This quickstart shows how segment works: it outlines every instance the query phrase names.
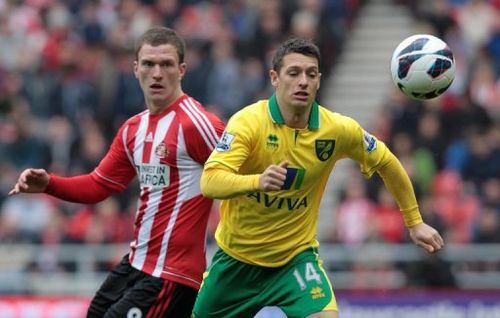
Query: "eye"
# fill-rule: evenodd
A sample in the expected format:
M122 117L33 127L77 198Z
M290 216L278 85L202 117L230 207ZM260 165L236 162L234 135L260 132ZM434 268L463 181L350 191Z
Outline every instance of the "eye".
M159 65L163 68L171 67L174 66L175 63L172 61L165 61L163 62Z
M142 64L143 66L148 67L153 67L154 65L154 63L150 61L143 61Z

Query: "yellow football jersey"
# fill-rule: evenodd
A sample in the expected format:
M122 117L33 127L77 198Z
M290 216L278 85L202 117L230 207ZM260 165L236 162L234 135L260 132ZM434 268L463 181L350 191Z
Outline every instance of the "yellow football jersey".
M268 267L277 267L285 264L296 255L307 248L319 246L316 236L317 225L320 202L329 176L336 162L344 158L350 158L358 162L364 175L370 176L384 160L389 152L385 145L362 129L358 123L352 119L333 112L315 103L313 104L307 129L296 129L286 126L279 109L275 95L268 100L262 100L241 110L230 119L220 142L207 161L205 166L222 165L240 174L261 174L270 164L278 164L285 159L289 162L285 184L282 190L270 192L254 192L221 201L221 217L215 236L219 245L226 253L243 262Z

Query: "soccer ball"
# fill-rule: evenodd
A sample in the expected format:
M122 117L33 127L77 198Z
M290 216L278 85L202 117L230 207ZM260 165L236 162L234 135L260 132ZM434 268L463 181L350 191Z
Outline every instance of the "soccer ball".
M414 99L423 100L434 98L440 95L446 91L453 81L455 74L455 61L451 50L444 41L432 35L418 34L409 37L403 40L395 49L391 60L391 73L394 84L407 96Z

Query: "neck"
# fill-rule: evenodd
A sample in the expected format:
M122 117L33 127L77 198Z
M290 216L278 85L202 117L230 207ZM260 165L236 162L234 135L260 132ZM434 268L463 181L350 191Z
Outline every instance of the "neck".
M165 99L161 101L156 100L152 100L146 101L146 105L149 110L151 114L157 114L162 112L171 106L178 98L184 94L182 90L181 90L173 94L166 99Z
M284 119L286 125L292 128L303 129L307 127L308 126L309 112L305 113L292 113L288 115L283 114Z
M296 107L288 106L283 103L280 103L278 96L277 98L278 106L283 117L285 123L289 128L303 129L308 127L310 113L312 105L310 105L307 107Z

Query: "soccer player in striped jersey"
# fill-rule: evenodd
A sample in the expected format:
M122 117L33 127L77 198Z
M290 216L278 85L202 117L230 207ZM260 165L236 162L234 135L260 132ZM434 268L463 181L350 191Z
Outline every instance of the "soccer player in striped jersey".
M140 37L136 46L136 60L134 64L134 72L144 93L146 110L128 119L118 131L108 152L92 173L73 177L64 177L51 174L42 169L28 169L22 172L10 194L44 192L64 200L82 203L96 203L116 192L123 191L136 175L140 184L140 193L135 223L135 238L130 245L130 251L108 276L93 298L87 313L88 317L190 317L206 265L205 250L206 227L213 200L202 196L200 189L200 179L204 163L214 148L224 128L224 123L213 114L205 111L201 104L182 91L181 80L187 70L184 60L185 44L175 31L164 27L152 27Z
M432 253L442 249L443 240L437 231L423 222L409 177L398 160L383 143L362 129L356 121L320 106L314 99L320 84L320 55L317 46L309 40L291 39L282 44L274 55L270 77L275 93L267 100L261 100L240 110L229 121L221 139L206 163L201 180L201 189L206 196L221 199L221 219L216 231L216 240L220 248L216 253L206 273L192 315L197 318L252 318L263 306L279 306L290 317L338 318L338 310L332 287L323 267L318 253L317 226L320 201L330 174L336 162L347 157L359 163L362 173L368 177L377 172L398 203L411 237L415 243Z

